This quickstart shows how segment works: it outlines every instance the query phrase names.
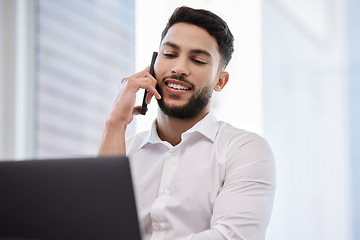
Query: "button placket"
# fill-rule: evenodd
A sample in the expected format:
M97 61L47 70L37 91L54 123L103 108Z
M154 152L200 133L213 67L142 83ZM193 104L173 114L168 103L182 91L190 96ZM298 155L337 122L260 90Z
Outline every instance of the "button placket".
M163 192L163 190L168 189L169 186L176 170L178 164L177 153L177 149L176 149L173 148L168 151L168 155L165 160L163 169L162 176L159 188L159 193L162 194Z
M160 223L154 223L153 225L153 229L156 231L162 230L160 229L162 228Z
M168 188L163 188L165 189L162 189L160 193L162 194L160 195L166 195L168 192Z
M169 154L173 157L176 155L177 151L178 150L172 149L169 151Z
M169 149L167 155L165 156L162 174L160 182L158 196L154 202L151 208L150 213L152 221L152 226L154 231L158 233L162 231L167 223L164 214L165 210L167 206L167 202L170 197L170 189L172 180L178 164L177 154L177 150L172 148L173 149Z

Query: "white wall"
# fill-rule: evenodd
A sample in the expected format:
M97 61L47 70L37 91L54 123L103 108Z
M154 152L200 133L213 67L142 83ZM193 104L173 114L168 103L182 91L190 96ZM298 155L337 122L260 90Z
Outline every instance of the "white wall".
M54 0L50 1L22 0L0 0L0 114L0 159L23 159L80 155L95 155L98 149L106 119L113 101L112 94L116 94L117 87L121 78L134 70L134 5L132 0L124 1L101 2L73 1ZM61 11L76 17L71 22L59 20L62 24L58 24L51 19L38 20L47 14L56 19L63 19L58 15ZM49 25L53 35L47 38L39 32ZM76 47L76 41L80 41L84 48L76 52L69 50L66 46ZM76 38L68 29L79 27L74 31L83 38ZM63 65L70 66L70 70L58 71ZM48 70L45 75L43 65L50 66L45 70L54 69L50 75ZM127 40L127 44L123 44L124 39L130 35L132 40ZM45 3L52 6L48 8L44 7ZM118 48L127 49L125 53ZM39 23L35 29L35 20ZM49 48L44 47L44 43L48 44ZM75 80L80 78L84 83ZM80 72L79 65L88 67L82 67ZM57 57L64 56L65 60ZM73 24L67 28L66 24ZM82 18L81 13L87 16ZM85 54L80 56L79 51ZM87 28L80 26L85 24ZM81 72L79 76L73 76ZM88 23L86 17L90 18ZM60 32L65 29L65 33ZM80 86L80 90L75 89Z
M33 102L33 95L34 83L33 78L34 62L33 57L34 43L33 39L34 27L34 0L20 0L12 1L6 0L0 2L0 10L1 14L0 31L1 31L0 44L1 53L0 60L0 84L1 94L0 111L1 115L0 128L1 133L0 140L0 159L18 159L32 156L33 150L33 115L34 111Z
M16 6L15 1L0 1L0 159L9 158L13 157L14 153L14 110L13 106L15 101L14 97L15 89L14 81L15 77L15 29L16 21L15 16Z
M263 48L264 128L265 135L272 146L276 157L278 183L273 216L268 233L268 240L288 239L297 240L317 240L321 239L334 240L352 240L352 227L351 176L350 167L351 161L349 149L350 143L348 88L347 64L346 21L345 22L346 0L327 1L323 0L307 1L263 0Z

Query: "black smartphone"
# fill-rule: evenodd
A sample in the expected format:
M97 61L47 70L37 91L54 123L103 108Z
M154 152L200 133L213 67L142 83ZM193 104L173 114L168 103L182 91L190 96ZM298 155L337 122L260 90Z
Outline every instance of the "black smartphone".
M155 61L157 57L158 53L157 52L153 52L152 58L149 70L149 72L155 79L154 67ZM147 106L146 99L148 92L149 91L145 90L141 109L141 114L144 115L146 114L147 110Z

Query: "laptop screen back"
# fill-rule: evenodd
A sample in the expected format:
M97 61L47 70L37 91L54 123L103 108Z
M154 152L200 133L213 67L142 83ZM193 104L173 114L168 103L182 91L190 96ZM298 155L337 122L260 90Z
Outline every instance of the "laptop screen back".
M0 239L108 239L141 239L139 228L129 163L127 157L100 157L95 158L13 161L0 162Z

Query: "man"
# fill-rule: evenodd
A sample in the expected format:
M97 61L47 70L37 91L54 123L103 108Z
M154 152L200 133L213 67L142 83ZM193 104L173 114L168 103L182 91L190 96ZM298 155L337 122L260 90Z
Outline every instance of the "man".
M237 128L216 119L210 110L212 91L221 91L228 81L229 75L224 69L230 60L233 49L233 37L226 23L212 12L183 7L175 10L163 32L158 56L155 66L155 80L146 69L122 80L110 117L107 122L99 155L126 154L130 159L138 205L139 217L145 239L264 239L267 226L270 219L275 189L275 171L273 155L266 141L258 135ZM134 114L140 114L140 107L134 107L136 94L139 89L147 89L149 93L147 99L148 104L153 96L157 99L160 109L151 130L136 135L125 141L125 131Z

